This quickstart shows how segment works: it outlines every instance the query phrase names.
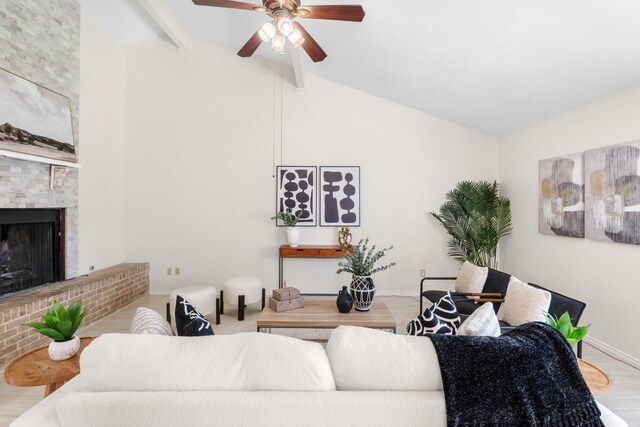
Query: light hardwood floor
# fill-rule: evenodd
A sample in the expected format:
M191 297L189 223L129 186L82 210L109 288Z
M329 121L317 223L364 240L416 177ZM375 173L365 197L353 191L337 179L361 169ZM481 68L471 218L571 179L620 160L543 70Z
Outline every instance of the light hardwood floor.
M640 371L614 359L588 345L584 346L584 358L609 373L614 382L613 390L605 395L597 395L596 399L620 416L631 426L640 426ZM153 309L164 315L167 296L146 296L115 313L79 331L80 336L96 336L106 333L128 333L131 321L136 308L142 306ZM8 426L13 420L40 400L43 395L44 387L20 387L8 386L3 380L0 384L0 426ZM255 331L259 307L249 306L244 322L238 322L235 317L236 312L229 306L222 317L221 325L215 326L216 334L230 334L240 332ZM398 333L402 333L404 326L418 311L418 299L409 297L376 297L383 300L396 319L398 326ZM301 338L326 338L331 331L299 331L283 330L277 332Z

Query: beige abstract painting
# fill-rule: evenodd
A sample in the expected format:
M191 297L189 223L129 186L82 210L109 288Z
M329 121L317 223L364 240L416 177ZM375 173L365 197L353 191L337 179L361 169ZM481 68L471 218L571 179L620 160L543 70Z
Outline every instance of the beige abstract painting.
M584 238L584 178L583 153L576 153L539 161L539 202L538 229L541 234Z
M586 214L585 227L586 237L595 240L640 245L640 141L632 141L621 144L588 151L585 154L586 191L585 189Z

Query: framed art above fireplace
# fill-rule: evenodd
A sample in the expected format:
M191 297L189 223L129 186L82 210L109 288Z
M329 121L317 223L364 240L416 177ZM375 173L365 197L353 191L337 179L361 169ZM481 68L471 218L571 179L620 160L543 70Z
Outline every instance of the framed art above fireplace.
M0 149L3 153L12 152L22 154L26 160L29 156L38 157L72 163L76 163L76 151L69 98L5 70L0 69Z

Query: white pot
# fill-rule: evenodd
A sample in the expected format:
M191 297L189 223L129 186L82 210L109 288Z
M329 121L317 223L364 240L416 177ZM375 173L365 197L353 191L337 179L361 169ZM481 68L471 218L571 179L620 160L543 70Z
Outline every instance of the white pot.
M295 227L288 227L287 230L287 239L289 246L293 247L297 247L299 245L301 236L301 231L299 228Z
M60 361L68 359L74 356L78 351L80 347L80 338L74 335L74 337L70 340L62 342L51 341L48 350L49 355L52 360L56 361Z

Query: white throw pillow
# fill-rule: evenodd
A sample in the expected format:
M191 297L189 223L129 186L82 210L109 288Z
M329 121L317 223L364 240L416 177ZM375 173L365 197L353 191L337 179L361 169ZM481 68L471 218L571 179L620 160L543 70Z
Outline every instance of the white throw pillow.
M138 307L133 318L130 332L133 334L145 334L166 335L170 336L174 335L170 324L159 314L155 311L144 307Z
M457 331L457 335L478 336L491 336L495 337L501 335L501 331L499 322L493 307L493 303L484 303L481 307L475 310L460 326Z
M455 286L455 292L472 293L479 293L483 290L488 274L488 267L480 267L473 264L466 260L459 271Z
M545 322L545 313L547 313L551 302L551 294L545 290L535 288L527 284L512 276L508 285L505 300L502 304L498 312L498 319L503 321L512 326L517 326L525 323L538 321Z

